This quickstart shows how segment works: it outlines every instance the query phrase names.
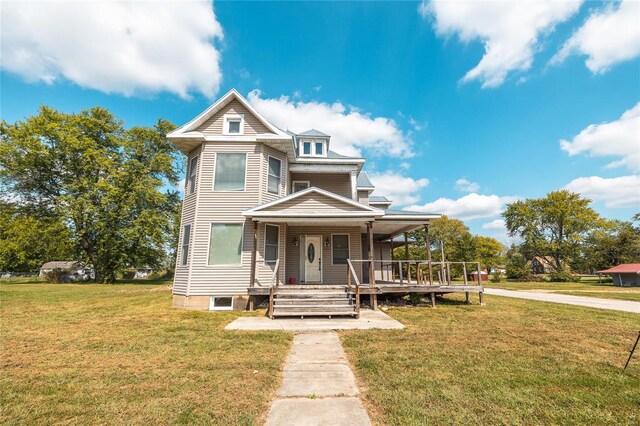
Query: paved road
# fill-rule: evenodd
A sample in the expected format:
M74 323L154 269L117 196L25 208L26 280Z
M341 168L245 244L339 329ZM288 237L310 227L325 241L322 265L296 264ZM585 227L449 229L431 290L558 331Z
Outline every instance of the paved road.
M338 336L335 332L326 332L322 333L299 334L295 336L292 348L283 371L283 382L277 393L278 398L273 403L266 422L266 426L318 426L322 425L343 426L370 426L371 422L358 397L359 391L352 371L348 363Z
M490 295L494 295L525 299L548 302L568 304L595 308L613 310L636 313L640 313L640 302L582 296L577 296L549 293L542 293L485 288L484 293Z

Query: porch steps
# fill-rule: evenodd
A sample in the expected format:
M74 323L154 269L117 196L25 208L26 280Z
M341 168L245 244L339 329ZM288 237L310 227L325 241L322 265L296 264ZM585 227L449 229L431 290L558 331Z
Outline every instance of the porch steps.
M344 287L320 288L316 287L312 288L294 288L280 287L274 292L273 309L273 317L282 317L329 316L356 316L356 309L354 295Z

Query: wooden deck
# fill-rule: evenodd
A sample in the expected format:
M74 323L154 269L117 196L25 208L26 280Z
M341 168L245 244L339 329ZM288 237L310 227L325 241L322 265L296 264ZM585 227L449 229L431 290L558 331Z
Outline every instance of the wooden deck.
M360 292L362 295L397 294L403 294L414 293L423 294L432 293L441 294L461 292L464 293L482 293L484 290L483 286L473 285L427 285L401 284L397 282L385 281L387 282L378 282L373 286L366 284L360 284ZM284 284L277 287L280 289L287 289L306 290L311 291L321 289L348 289L348 284L324 284L294 285ZM252 296L268 296L270 291L270 287L252 287L248 289L248 294Z

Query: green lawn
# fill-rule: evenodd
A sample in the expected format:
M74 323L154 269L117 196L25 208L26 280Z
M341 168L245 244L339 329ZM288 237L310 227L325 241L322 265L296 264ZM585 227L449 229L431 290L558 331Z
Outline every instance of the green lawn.
M490 296L485 296L486 307L449 302L460 297L448 296L437 308L390 308L388 313L408 327L403 331L349 331L341 334L345 350L356 371L366 405L376 423L397 425L446 424L637 424L640 420L640 353L624 374L621 369L640 328L639 315Z
M571 282L528 282L504 281L499 283L487 282L483 285L488 288L496 288L512 290L529 291L541 291L582 296L596 297L636 301L640 301L640 287L623 287L615 286L611 283L599 283L595 281L579 282L575 283Z
M0 284L1 326L0 424L260 424L264 419L274 392L280 381L280 370L293 336L277 332L224 332L223 327L241 313L183 311L170 308L171 295L166 283L141 281L137 284L116 285Z

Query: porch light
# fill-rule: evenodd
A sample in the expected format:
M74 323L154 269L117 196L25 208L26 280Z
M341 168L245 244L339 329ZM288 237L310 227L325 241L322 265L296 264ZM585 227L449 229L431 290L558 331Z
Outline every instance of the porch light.
M324 241L324 246L326 247L330 247L330 243L331 244L329 239L327 237Z
M293 241L292 239L292 243L294 247L298 247L299 245L299 241L297 237L294 237Z

